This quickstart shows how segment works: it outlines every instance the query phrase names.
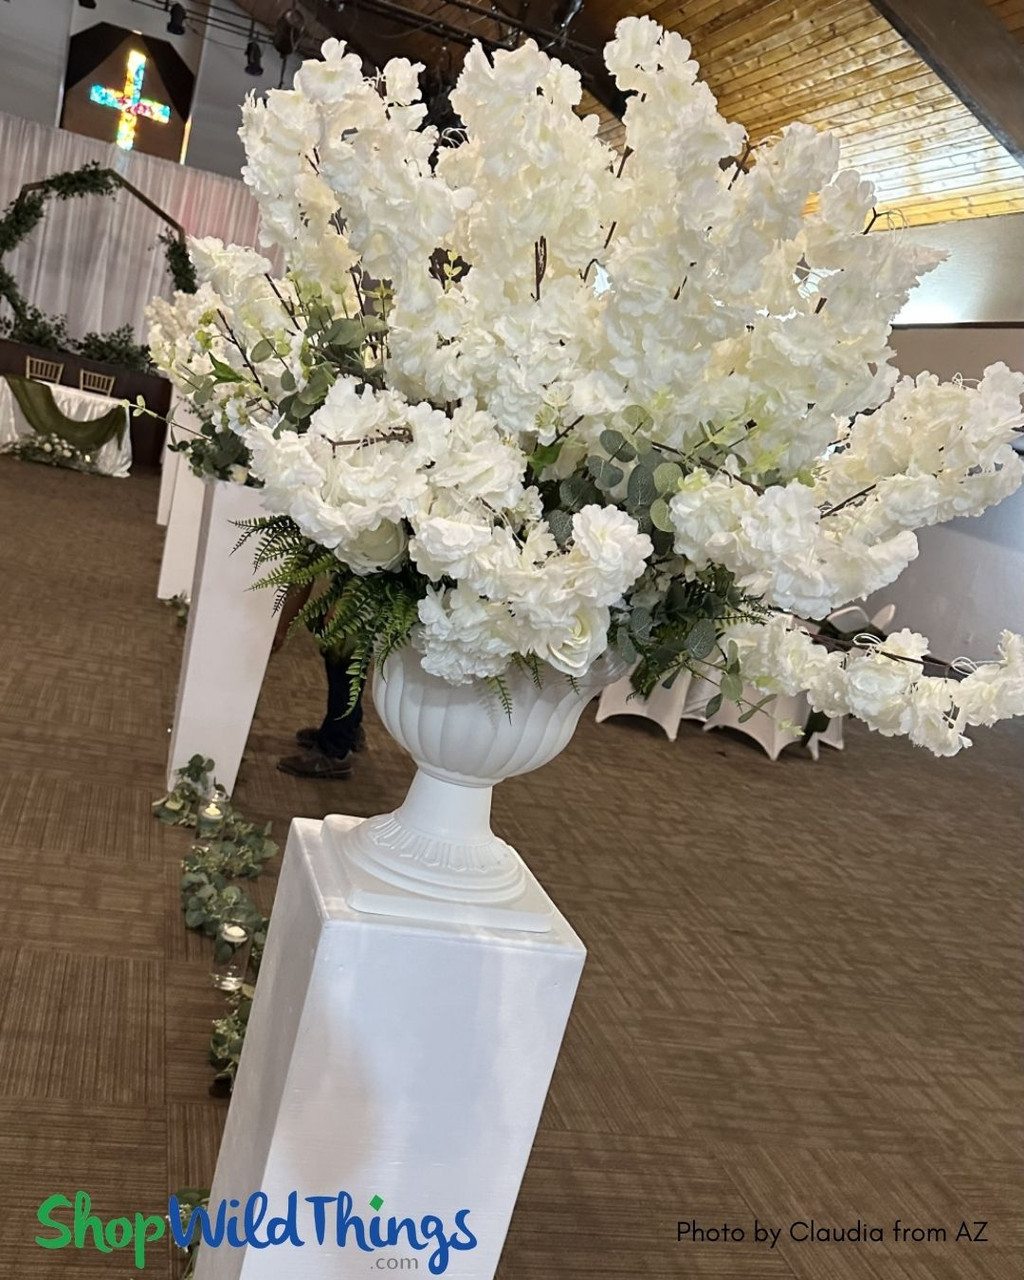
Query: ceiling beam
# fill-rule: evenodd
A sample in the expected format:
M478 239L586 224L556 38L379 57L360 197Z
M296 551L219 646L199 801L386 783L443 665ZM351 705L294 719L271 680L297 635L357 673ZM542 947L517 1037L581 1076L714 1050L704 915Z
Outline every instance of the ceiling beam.
M1024 46L1017 42L1010 31L981 0L870 0L873 5L1012 156L1024 167Z
M301 0L301 6L323 28L344 39L379 67L392 57L402 55L437 65L443 41L447 40L467 46L476 38L489 50L497 47L498 28L494 24L501 24L503 36L510 29L501 22L501 8L495 13L493 22L472 35L461 33L452 24L436 17L444 8L438 5L433 16L425 12L415 14L415 23L406 28L399 15L400 11L417 6L418 0L405 4L400 0L355 0L339 6L336 0ZM570 27L570 39L564 47L550 29L550 13L546 13L543 22L536 25L551 37L541 45L554 56L577 68L586 88L616 116L621 117L627 101L605 67L600 51L603 44L602 33L577 17ZM525 5L515 20L532 28L533 9ZM579 45L585 42L595 53L580 51ZM430 57L431 45L436 52Z

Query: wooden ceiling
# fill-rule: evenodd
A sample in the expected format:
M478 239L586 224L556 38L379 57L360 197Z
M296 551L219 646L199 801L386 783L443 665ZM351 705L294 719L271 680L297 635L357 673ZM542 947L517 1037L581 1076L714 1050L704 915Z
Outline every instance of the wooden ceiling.
M765 139L796 119L837 131L843 142L843 161L875 182L880 206L914 225L1024 211L1024 170L867 0L634 0L587 0L568 30L575 40L600 48L620 17L644 13L687 37L724 115L745 124L753 142ZM449 38L396 26L377 12L360 12L359 0L337 12L319 0L318 24L347 37L373 60L402 54L432 64L458 65L463 52ZM405 9L465 26L472 21L483 38L503 35L502 28L434 0L401 0ZM1024 0L983 0L1018 41L1024 44ZM503 10L551 29L557 1L525 0L520 5L501 0ZM614 145L621 145L623 129L614 113L588 93L583 108L602 117L601 133ZM263 19L288 7L287 0L242 0ZM591 88L608 103L607 84L592 78Z
M836 131L843 141L843 161L876 183L880 208L895 211L909 223L927 223L1024 211L1024 171L867 0L642 0L628 11L644 12L686 36L724 115L745 124L754 142L771 135L794 119ZM988 7L1024 42L1024 0L985 0ZM599 107L608 140L618 140L622 127ZM606 5L609 27L627 8Z

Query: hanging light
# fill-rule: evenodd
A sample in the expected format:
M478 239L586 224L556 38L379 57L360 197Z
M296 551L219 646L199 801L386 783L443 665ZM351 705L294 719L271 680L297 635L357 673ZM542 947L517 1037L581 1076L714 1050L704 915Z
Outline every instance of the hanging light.
M169 6L169 19L166 30L171 34L178 35L182 35L186 34L185 20L187 16L187 12L184 6L180 3L175 3Z
M561 32L566 32L572 22L579 13L582 7L582 0L563 0L554 11L552 17L552 22L555 29Z
M247 45L245 50L246 62L245 70L247 74L256 77L263 76L261 49L259 42L252 38Z
M306 18L298 6L294 5L280 16L275 26L273 37L273 46L285 58L295 52L305 32L306 26Z

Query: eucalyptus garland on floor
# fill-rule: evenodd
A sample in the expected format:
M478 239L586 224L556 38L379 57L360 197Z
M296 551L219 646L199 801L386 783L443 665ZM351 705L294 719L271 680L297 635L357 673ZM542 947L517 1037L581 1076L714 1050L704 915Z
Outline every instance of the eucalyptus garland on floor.
M214 940L225 922L244 924L253 938L249 961L254 981L228 996L229 1012L214 1021L208 1057L216 1071L212 1092L230 1093L237 1071L269 921L244 888L232 881L257 878L279 848L271 838L271 824L253 824L229 803L223 803L223 818L213 833L195 843L182 861L181 896L186 926ZM154 817L168 825L195 827L200 804L211 788L214 760L196 754L177 773L175 787L152 805ZM215 942L214 960L226 959L218 955Z

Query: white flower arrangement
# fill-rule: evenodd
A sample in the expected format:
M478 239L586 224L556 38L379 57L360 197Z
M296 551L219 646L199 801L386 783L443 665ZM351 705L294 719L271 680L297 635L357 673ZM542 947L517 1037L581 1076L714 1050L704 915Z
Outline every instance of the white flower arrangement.
M93 469L93 455L83 452L58 434L33 433L3 447L2 452L26 461L37 462L49 465L84 471Z
M213 432L233 433L249 452L235 463L266 490L260 561L281 559L268 580L279 586L332 579L301 615L326 645L355 640L354 669L410 640L427 670L452 682L501 677L513 662L582 676L611 644L636 665L634 680L641 692L684 668L720 668L726 693L747 677L769 690L805 691L816 710L856 715L946 755L966 744L962 728L1024 712L1024 642L1005 635L998 661L937 679L925 674L926 640L906 632L867 652L827 651L789 618L815 618L891 583L918 553L914 528L982 511L1020 486L1024 465L1011 446L1023 423L1024 376L995 364L977 386L898 377L888 341L891 322L920 276L942 259L891 232L873 231L873 187L839 165L837 139L794 124L770 145L748 148L742 128L723 120L684 39L646 18L624 18L604 58L628 102L622 155L599 140L596 117L579 117L580 76L528 43L513 52L470 51L450 100L465 127L443 137L425 125L416 66L397 58L372 79L335 39L297 73L293 90L274 90L244 107L245 179L261 204L263 241L283 254L288 271L278 280L257 252L193 241L201 291L152 308L151 349Z

